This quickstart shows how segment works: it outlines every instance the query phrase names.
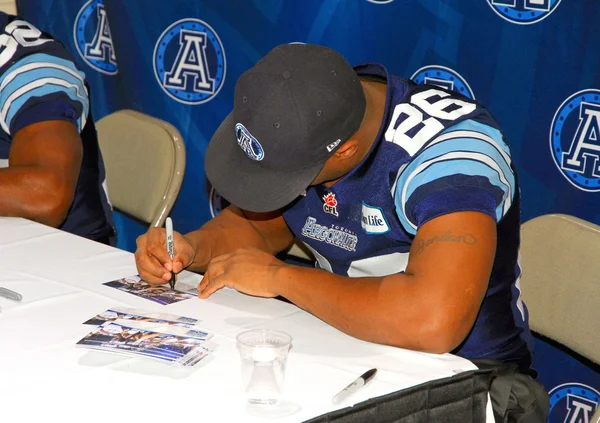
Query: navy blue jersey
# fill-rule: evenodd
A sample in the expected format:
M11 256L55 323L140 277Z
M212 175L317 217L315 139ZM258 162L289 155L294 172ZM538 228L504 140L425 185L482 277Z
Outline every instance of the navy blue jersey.
M13 135L25 126L42 121L63 120L71 122L77 126L83 145L83 156L80 173L73 201L67 216L60 229L95 240L109 238L113 233L110 216L110 211L102 185L104 178L104 170L98 147L96 131L91 115L88 89L84 73L76 67L70 55L60 43L30 24L15 17L0 13L0 167L10 166L9 156Z
M292 232L309 247L317 259L317 267L348 277L381 276L404 272L414 237L419 227L431 219L450 213L462 211L477 211L490 215L497 223L498 240L496 256L488 289L472 331L454 353L467 358L488 358L518 363L523 369L531 365L531 336L527 321L527 311L520 297L518 256L520 221L519 191L509 149L498 126L490 114L475 102L453 92L432 85L416 85L412 81L392 76L380 65L366 65L355 68L362 77L387 80L387 103L383 122L377 138L369 153L359 165L330 188L320 185L311 187L284 211L283 215ZM443 236L451 237L457 234L448 233Z

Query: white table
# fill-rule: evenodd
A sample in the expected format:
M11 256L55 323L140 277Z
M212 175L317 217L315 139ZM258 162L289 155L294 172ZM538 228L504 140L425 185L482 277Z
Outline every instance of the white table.
M434 379L451 376L458 370L476 369L471 362L455 356L426 354L364 342L344 334L294 306L278 300L249 297L232 290L221 290L206 300L192 299L165 306L104 286L104 282L137 274L132 254L22 219L0 217L0 285L23 294L23 301L18 304L0 297L0 420L8 422L52 421L56 418L63 422L165 422L170 421L241 422L266 421L249 414L245 409L240 380L240 363L234 337L247 328L273 328L288 332L294 338L286 373L285 400L300 408L294 414L275 420L279 422L300 422L334 410ZM81 323L106 309L118 305L201 318L203 327L216 333L217 351L190 369L180 369L156 362L76 348L75 343L94 328ZM331 396L372 366L379 370L375 379L347 401L335 407L331 403ZM180 279L193 287L202 277L188 272Z

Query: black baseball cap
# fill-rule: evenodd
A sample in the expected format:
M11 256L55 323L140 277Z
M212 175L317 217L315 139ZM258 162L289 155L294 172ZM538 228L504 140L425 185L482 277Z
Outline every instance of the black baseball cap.
M358 75L349 63L337 52L327 47L310 44L284 44L274 48L255 65L240 76L236 84L234 96L234 109L221 124L210 141L205 156L205 170L209 180L217 192L229 202L243 209L256 212L265 212L280 209L292 202L308 187L321 170L326 160L359 129L365 112L366 102Z

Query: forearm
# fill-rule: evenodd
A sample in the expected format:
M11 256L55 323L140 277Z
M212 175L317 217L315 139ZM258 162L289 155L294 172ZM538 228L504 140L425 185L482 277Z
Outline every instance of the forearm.
M423 295L423 290L417 288L417 282L414 276L406 274L399 274L383 277L361 278L352 278L336 275L322 270L291 266L282 266L277 274L277 284L280 295L331 325L350 335L363 340L410 349L438 353L448 352L452 349L441 328L440 314L431 305L436 303L432 296Z
M0 216L22 217L54 227L58 227L63 222L72 201L72 193L65 193L64 185L54 173L46 169L34 166L20 166L16 167L9 167L0 169Z
M256 248L274 255L285 249L291 244L293 237L280 216L271 219L268 215L261 221L252 221L238 208L229 206L199 229L185 235L194 247L196 253L195 258L189 269L195 271L204 271L208 263L212 258L244 248Z

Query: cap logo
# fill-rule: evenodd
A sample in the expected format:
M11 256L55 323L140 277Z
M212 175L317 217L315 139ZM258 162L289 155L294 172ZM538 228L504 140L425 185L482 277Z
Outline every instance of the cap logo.
M337 140L327 146L327 151L330 152L341 143L341 139L337 139Z
M235 131L238 145L250 159L257 161L261 161L264 157L264 151L261 145L256 139L241 123L237 123L235 127Z

